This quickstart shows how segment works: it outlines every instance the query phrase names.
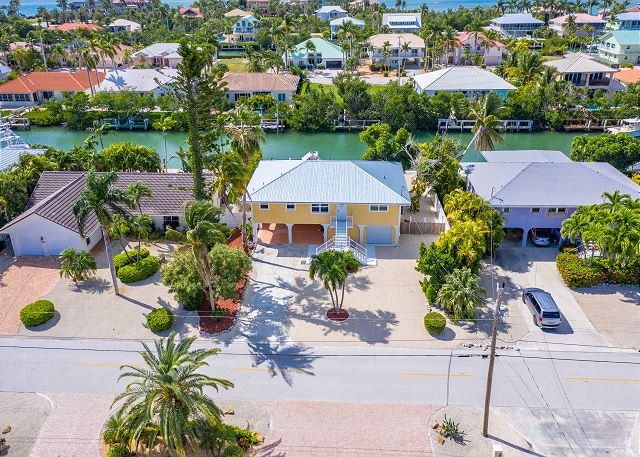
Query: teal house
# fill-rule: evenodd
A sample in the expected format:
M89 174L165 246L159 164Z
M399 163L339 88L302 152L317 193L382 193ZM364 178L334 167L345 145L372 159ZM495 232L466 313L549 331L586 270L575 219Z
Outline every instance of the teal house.
M288 53L288 56L283 53L283 59L288 59L288 64L305 68L326 68L339 69L344 68L345 62L345 55L341 47L335 44L320 38L311 38L296 45L294 49Z
M628 63L634 65L640 65L640 31L636 30L615 30L606 33L600 37L600 42L598 46L598 60L602 61L616 67L622 64Z

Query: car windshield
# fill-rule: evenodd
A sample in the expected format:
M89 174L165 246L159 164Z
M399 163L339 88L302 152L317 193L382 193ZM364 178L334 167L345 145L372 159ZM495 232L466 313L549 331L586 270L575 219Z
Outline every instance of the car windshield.
M560 312L546 311L543 314L544 319L545 318L554 319L560 318Z
M536 236L541 237L548 237L549 235L549 231L545 230L538 230L535 232Z

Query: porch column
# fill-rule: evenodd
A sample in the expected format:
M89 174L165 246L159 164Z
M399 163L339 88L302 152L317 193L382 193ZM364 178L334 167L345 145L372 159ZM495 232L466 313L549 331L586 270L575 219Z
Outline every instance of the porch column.
M252 226L252 233L254 241L255 242L259 241L258 240L258 233L260 224L256 223L253 223Z
M367 225L358 225L359 229L359 244L363 244L364 246L364 233L366 226Z
M522 248L525 248L527 245L528 234L530 229L528 228L523 228L523 235L521 245Z
M324 242L327 242L328 234L328 232L329 224L322 224L323 228L323 238Z
M394 225L395 229L396 236L395 237L395 246L397 247L399 246L400 230L400 226L398 225Z
M293 224L287 223L288 237L288 244L292 244L292 230Z

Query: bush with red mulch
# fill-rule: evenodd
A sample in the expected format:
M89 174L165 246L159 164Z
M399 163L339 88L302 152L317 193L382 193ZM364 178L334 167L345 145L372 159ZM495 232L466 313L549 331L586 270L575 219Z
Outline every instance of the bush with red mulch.
M204 297L198 310L198 314L200 318L200 331L211 334L219 333L229 329L233 326L237 312L240 306L246 284L246 280L241 280L236 286L237 298L231 299L217 300L216 304L218 309L224 310L225 316L214 316L207 296Z
M342 309L331 308L326 314L327 318L333 321L340 322L344 321L345 320L349 317L349 314L347 310L340 308Z

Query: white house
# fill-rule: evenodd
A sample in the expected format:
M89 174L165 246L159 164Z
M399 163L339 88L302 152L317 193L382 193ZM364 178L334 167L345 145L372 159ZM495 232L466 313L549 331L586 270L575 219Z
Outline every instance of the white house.
M347 16L337 18L330 21L331 38L334 39L337 37L339 29L346 23L350 23L359 28L363 30L365 26L365 22L359 19L354 18Z
M345 55L341 47L331 42L318 38L312 38L299 43L286 55L283 54L283 59L288 59L289 66L297 66L305 68L343 68L345 64Z
M396 33L392 34L379 34L371 36L368 40L369 47L368 51L372 64L388 64L392 68L397 68L399 63L404 65L411 64L419 66L424 58L425 41L415 34L407 33Z
M544 21L535 18L529 13L509 13L497 18L491 20L490 28L494 29L506 37L515 38L524 37L533 35L533 32L544 25Z
M600 89L610 92L619 85L614 85L613 75L619 70L595 61L585 54L578 53L576 54L570 54L561 59L545 62L544 65L554 68L557 72L557 79L568 81L578 87L585 87L590 91L594 91Z
M41 176L31 196L25 211L0 229L0 234L9 236L14 252L16 256L58 256L65 248L74 248L89 251L103 238L95 215L91 215L86 222L84 234L80 233L72 208L85 187L86 172L44 171ZM184 224L181 218L183 203L193 200L191 189L193 182L191 174L185 173L118 173L117 188L124 189L130 184L141 181L151 189L152 197L141 199L141 210L152 217L154 227L161 230L168 225L179 228Z
M388 28L389 31L393 33L418 33L422 25L422 20L421 13L417 12L418 13L384 13L382 17L382 24L383 28Z
M614 28L618 30L640 30L640 11L627 11L629 12L622 13L615 16Z
M6 78L11 72L12 71L11 68L4 64L0 63L0 81L6 79Z
M250 42L255 41L256 34L258 29L257 26L257 19L252 15L250 14L237 20L237 21L234 25L233 32L231 36L231 42Z
M516 89L516 87L494 73L478 67L470 66L460 66L458 67L451 67L414 76L415 87L417 92L421 93L426 92L430 97L440 92L459 92L470 98L478 98L490 92L496 92L504 98L507 98L508 92Z
M150 94L156 97L164 95L170 90L169 85L174 82L177 75L177 69L165 68L167 69L124 69L108 70L104 78L96 88L100 91L114 92L127 90L142 95Z
M326 5L316 10L316 15L320 20L327 21L345 16L349 13L343 9L339 6L330 5Z
M179 43L155 43L136 52L132 55L134 62L141 61L151 66L158 67L176 68L178 64L182 62L182 58L178 53Z
M591 15L584 13L575 13L571 15L565 15L554 18L549 21L549 28L556 31L559 35L564 36L565 34L565 26L570 17L573 17L576 29L572 34L576 36L597 36L604 32L607 21L600 16Z
M578 206L602 203L602 193L616 191L636 197L640 192L640 187L608 163L588 162L524 161L520 162L512 161L504 162L495 161L491 162L468 162L460 164L467 179L467 189L483 197L492 206L503 213L505 228L522 230L522 247L526 246L528 234L532 228L559 230L563 221L571 215ZM521 151L512 151L514 155Z
M458 32L456 45L451 56L445 55L441 58L441 63L445 64L452 63L456 65L467 65L471 64L470 56L482 56L482 63L488 66L498 66L502 61L502 54L505 47L503 43L489 39L484 35L480 33ZM452 62L447 61L452 58Z
M226 96L233 104L242 98L257 95L261 95L270 94L276 101L290 103L292 102L292 96L297 92L300 79L298 76L287 74L261 73L226 73L222 79L226 84Z
M115 20L108 25L109 30L115 33L120 32L136 32L141 30L141 25L136 22L120 18Z

